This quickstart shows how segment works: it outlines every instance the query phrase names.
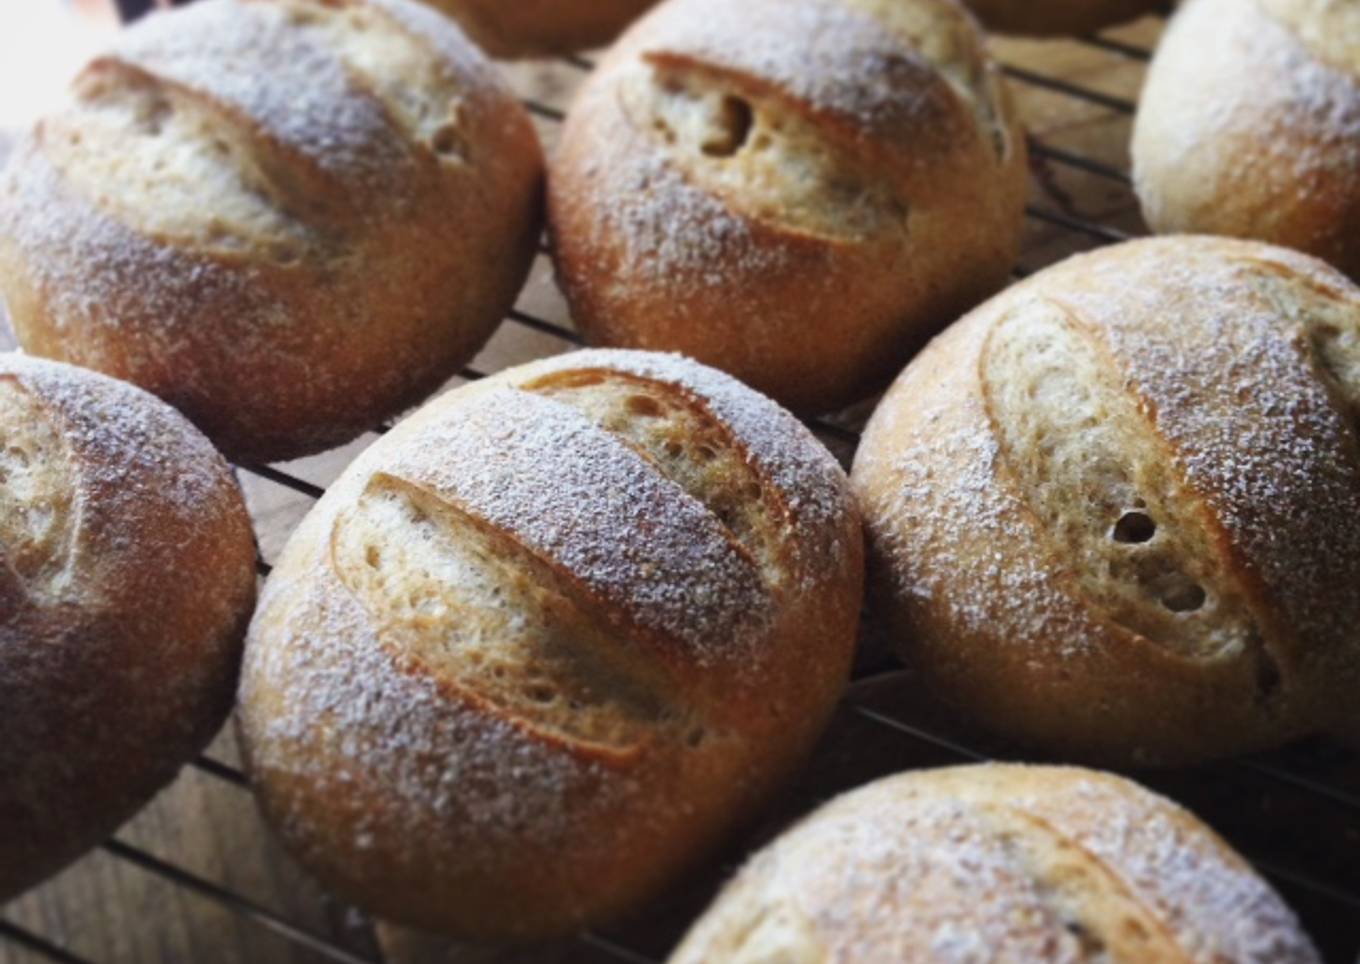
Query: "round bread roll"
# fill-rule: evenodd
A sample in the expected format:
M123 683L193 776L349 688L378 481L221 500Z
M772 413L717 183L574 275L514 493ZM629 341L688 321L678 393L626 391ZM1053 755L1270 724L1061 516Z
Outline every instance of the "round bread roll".
M1160 233L1199 232L1258 239L1298 249L1325 259L1352 277L1360 280L1360 4L1327 0L1191 0L1172 21L1150 67L1135 127L1133 149L1135 185L1147 222Z
M1000 733L1065 756L1140 764L1185 763L1265 747L1357 717L1360 658L1360 291L1316 259L1257 243L1186 237L1133 242L1071 259L1011 289L958 323L912 363L874 413L857 457L852 480L867 520L877 605L923 689Z
M537 241L542 157L528 118L492 67L445 17L410 0L208 0L175 12L153 15L123 35L113 52L92 62L75 81L68 107L40 122L15 153L0 184L0 283L21 342L29 352L75 362L136 382L180 408L236 460L279 460L333 446L414 403L457 371L485 340L519 291Z
M988 29L1004 33L1039 35L1078 35L1087 34L1164 9L1168 0L964 0Z
M741 871L670 959L670 964L873 964L890 961L1105 962L1234 962L1238 964L1313 964L1322 960L1289 908L1238 854L1191 813L1127 780L1092 771L1069 768L981 765L905 774L878 781L833 800L758 854Z
M508 3L491 0L425 0L459 21L471 38L495 57L519 57L571 52L601 46L611 41L656 0L518 0Z
M1024 142L998 74L971 17L951 0L669 0L627 33L585 87L569 114L549 180L549 212L558 277L582 332L605 345L677 350L730 372L789 406L805 411L834 409L880 388L929 334L1004 284L1017 254L1027 180Z
M250 771L267 816L302 863L341 894L387 919L465 939L538 939L609 918L644 901L732 829L798 762L822 729L848 678L863 588L862 536L844 473L806 429L774 404L724 375L674 356L595 350L524 366L449 393L423 409L366 452L325 495L293 536L269 582L249 637L239 715Z
M218 731L232 703L242 640L255 598L254 543L243 500L227 465L201 434L167 405L131 386L73 366L0 353L0 774L0 904L51 874L106 837L173 777Z

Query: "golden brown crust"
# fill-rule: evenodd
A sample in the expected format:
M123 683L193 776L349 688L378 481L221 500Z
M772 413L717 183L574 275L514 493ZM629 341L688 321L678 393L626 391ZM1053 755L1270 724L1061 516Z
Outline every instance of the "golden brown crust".
M1003 33L1042 35L1083 35L1158 11L1167 6L1166 0L964 0L988 29Z
M862 538L844 475L829 454L789 414L728 377L677 357L625 352L583 352L518 368L448 394L414 415L361 457L329 491L295 534L268 585L248 643L240 717L251 773L266 813L304 864L341 893L387 918L463 938L527 939L561 934L636 906L711 847L788 773L816 737L846 682L862 589Z
M682 352L722 368L798 410L831 409L863 396L888 379L925 336L1003 284L1017 250L1026 177L1023 141L997 74L968 15L944 0L890 4L869 0L764 0L736 5L716 0L673 0L647 16L620 41L578 97L567 120L549 184L549 213L558 276L579 327L596 343ZM866 74L864 62L883 65Z
M471 37L492 56L513 58L587 50L609 43L632 21L654 4L656 0L519 0L509 3L492 0L425 0L457 20Z
M0 788L0 900L8 898L69 862L128 818L216 733L231 705L242 638L254 599L254 543L243 500L227 465L202 436L168 406L131 386L70 366L0 354L0 707L0 769L7 775Z
M1255 243L1179 237L1132 243L1070 260L1010 290L961 321L911 364L874 414L852 476L868 523L880 602L894 625L904 656L932 691L996 731L1065 755L1143 763L1187 762L1272 745L1354 715L1353 690L1360 676L1360 596L1360 297L1344 278L1314 259Z
M1136 123L1133 146L1135 184L1148 223L1162 233L1199 232L1257 239L1294 248L1320 257L1357 279L1360 274L1360 47L1354 39L1360 29L1360 14L1354 4L1321 0L1195 0L1184 5L1167 30L1151 66Z
M443 17L408 0L221 0L147 18L79 75L68 107L42 121L16 152L0 185L0 279L20 341L30 352L72 361L128 379L171 401L238 460L276 460L330 447L419 400L472 356L514 300L532 257L539 224L541 154L528 117L483 57Z
M732 964L896 961L1101 962L1108 964L1185 964L1231 960L1240 964L1315 964L1321 959L1283 901L1212 831L1183 809L1123 779L1091 771L1064 768L988 765L911 773L878 781L833 800L753 858L691 931L670 964Z

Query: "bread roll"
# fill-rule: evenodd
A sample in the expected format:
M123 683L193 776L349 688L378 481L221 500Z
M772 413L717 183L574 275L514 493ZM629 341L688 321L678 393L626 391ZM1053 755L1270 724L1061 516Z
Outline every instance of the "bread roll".
M0 904L46 877L104 838L170 780L215 735L232 702L242 639L254 599L254 544L247 513L229 468L201 435L170 407L129 385L72 366L0 353L0 774Z
M884 779L833 800L752 859L689 934L670 964L874 964L891 961L1098 962L1133 964L1152 962L1233 962L1237 964L1313 964L1322 960L1286 905L1224 841L1187 811L1127 780L1091 771L1065 768L983 765L912 773Z
M927 336L1003 284L1016 257L1026 185L1025 145L996 70L970 17L951 0L669 0L624 36L586 86L570 112L551 171L548 202L558 275L580 329L595 343L680 351L723 369L800 411L833 409L880 388Z
M1166 0L964 0L988 29L1004 33L1040 35L1084 35L1155 12L1168 6Z
M471 38L495 57L519 57L571 52L601 46L611 41L634 19L656 0L514 0L508 3L491 0L425 0L459 21Z
M522 285L538 232L541 155L528 118L488 63L445 18L411 0L209 0L175 12L153 15L123 35L113 52L92 62L75 81L68 107L40 122L12 159L0 186L0 280L21 342L29 352L72 361L135 381L179 407L236 460L277 460L327 448L415 402L459 369L488 336Z
M843 472L793 417L730 378L678 357L597 350L512 369L434 401L365 453L326 494L292 538L270 580L249 637L239 713L251 776L268 817L301 862L345 897L397 922L463 939L538 939L563 934L637 906L713 845L785 776L817 737L847 680L862 594L862 536Z
M911 364L875 412L856 460L852 479L868 524L877 603L922 687L995 731L1062 755L1139 764L1185 763L1270 746L1357 716L1360 644L1360 290L1317 260L1254 242L1185 237L1134 242L1071 259L1011 289L958 323Z
M1323 258L1352 277L1360 280L1360 4L1330 0L1191 0L1172 21L1150 67L1135 127L1133 147L1135 185L1148 223L1162 233L1191 231L1257 239L1292 247Z

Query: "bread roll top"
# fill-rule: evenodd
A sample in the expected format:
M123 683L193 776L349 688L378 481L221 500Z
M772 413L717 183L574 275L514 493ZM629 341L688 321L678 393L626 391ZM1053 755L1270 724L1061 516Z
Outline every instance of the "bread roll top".
M716 961L745 964L774 960L816 964L824 961L963 960L1160 962L1227 960L1242 962L1317 962L1319 956L1282 900L1217 836L1182 808L1122 778L1076 769L990 765L904 774L846 793L805 820L749 862L671 958L671 964Z
M172 632L184 618L210 625L233 621L226 616L240 601L208 590L220 573L175 572L175 579L203 591L199 609L188 612L181 597L156 591L181 558L223 550L227 559L240 559L242 545L253 562L253 538L240 494L228 465L204 437L167 406L133 386L69 366L5 352L0 360L0 569L10 577L8 617L43 614L60 633L63 618L83 610L134 622L124 628L175 647L193 647L196 634ZM244 578L248 596L253 589L253 573L248 569ZM228 573L238 586L240 573Z
M559 279L583 333L597 345L676 350L722 368L798 411L830 410L860 398L886 382L915 347L1003 283L1017 251L1026 183L1025 146L998 72L971 17L951 0L807 0L725 3L718 0L670 0L647 15L623 37L584 87L568 115L549 187L549 212Z
M1360 247L1353 242L1360 227L1360 41L1360 14L1352 4L1322 0L1193 0L1184 4L1168 27L1149 72L1136 123L1133 146L1135 184L1147 220L1157 231L1210 233L1257 239L1294 248L1321 258L1360 279Z
M949 3L892 4L803 0L793 4L762 0L737 6L715 0L666 4L625 37L590 84L595 96L618 97L628 122L643 138L636 146L615 147L603 161L612 175L644 190L619 194L620 209L605 208L597 218L620 231L626 267L679 286L719 273L736 286L742 274L777 268L781 245L817 240L835 246L906 242L911 209L960 190L979 154L996 167L1015 155L1017 131L1003 117L997 78L968 17Z
M1036 703L1010 722L1049 731L1044 739L1086 751L1103 742L1175 758L1208 739L1278 742L1350 707L1343 693L1360 675L1360 594L1360 291L1318 261L1264 245L1208 239L1161 239L1129 244L1068 260L997 298L952 329L908 369L870 423L854 472L902 628L949 675L979 660L978 687L1006 687L1005 703ZM1043 697L1088 700L1100 726L1065 728L1041 710Z
M214 735L232 702L241 642L254 598L254 543L244 504L227 464L181 416L145 392L88 371L11 354L0 354L0 707L0 767L7 776L0 791L0 898L8 897L59 868L124 821Z
M803 752L829 712L848 672L862 576L860 536L843 472L801 424L737 382L679 358L621 352L584 352L519 368L452 392L423 409L360 457L305 519L272 576L253 628L241 700L251 766L262 782L267 810L295 834L294 843L343 889L358 893L390 873L402 890L423 880L430 893L408 899L364 893L400 919L462 933L551 932L633 901L708 844ZM505 923L510 906L523 908L522 919Z
M232 273L244 260L267 272L271 263L286 267L304 258L315 267L340 268L389 223L418 221L432 215L421 207L481 159L460 156L468 126L488 126L499 86L490 67L453 30L420 6L375 0L328 5L298 0L217 0L168 16L155 16L123 35L112 52L97 59L76 79L68 109L42 122L26 147L31 171L22 163L9 193L20 208L56 203L55 220L24 216L22 209L6 219L22 244L75 246L74 255L91 257L95 270L68 255L67 274L50 282L80 304L99 301L101 277L118 294L126 278L102 275L99 257L129 261L128 270L154 270L156 263L135 263L139 248L172 246L181 266L201 260L200 272ZM173 279L154 274L142 283L170 283Z
M448 365L487 336L527 255L519 250L537 224L536 186L542 163L530 124L490 65L446 18L410 0L214 0L141 21L76 77L66 107L41 121L17 150L0 185L0 272L20 340L32 352L79 362L133 380L182 408L235 456L275 458L326 447L449 374ZM383 365L373 362L376 323L382 322Z

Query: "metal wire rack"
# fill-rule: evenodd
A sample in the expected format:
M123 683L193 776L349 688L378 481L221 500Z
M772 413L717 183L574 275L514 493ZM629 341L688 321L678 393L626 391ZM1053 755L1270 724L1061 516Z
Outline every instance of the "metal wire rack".
M1137 774L1138 779L1190 806L1233 842L1294 906L1330 961L1354 961L1360 946L1360 761L1356 753L1322 739L1287 749L1187 771ZM614 929L586 934L553 952L554 961L644 964L658 963L744 851L823 798L878 776L907 768L1019 756L1013 749L977 735L962 737L941 721L908 712L888 696L900 667L870 644L829 734L803 779L723 863L709 868L639 919ZM1016 274L1019 278L1072 251L1124 240L1139 232L1124 167L1087 151L1031 138L1037 191L1026 212L1036 236ZM121 834L101 845L102 854L215 904L310 954L308 960L363 964L387 964L379 944L359 917L357 940L343 940L252 899L225 882L211 879L127 841ZM1136 108L1132 99L1044 73L1030 64L1006 63L1005 71L1015 84L1125 119ZM95 964L101 959L66 949L59 936L15 919L0 907L0 961L7 948L23 950L34 961ZM313 482L308 464L286 466L242 465L237 470L247 490L273 486L296 499L295 516L323 493L325 477ZM542 355L581 344L577 332L521 300L504 327L536 338L533 350ZM593 65L584 57L566 57L542 67L567 73L558 104L533 96L524 100L549 139L563 116L573 72L578 78ZM808 423L840 459L850 460L868 405ZM1119 200L1096 217L1070 204L1060 181L1075 176L1097 179ZM1146 45L1095 35L1077 41L1087 52L1140 68L1150 55ZM249 793L247 779L235 765L214 755L203 755L191 768L237 793ZM494 352L485 353L454 382L480 379L498 362ZM147 9L150 0L119 0L126 13ZM271 570L263 555L257 564L262 577Z

